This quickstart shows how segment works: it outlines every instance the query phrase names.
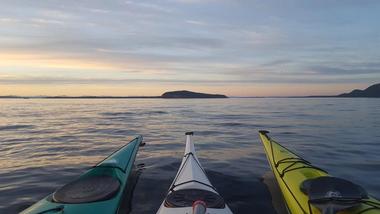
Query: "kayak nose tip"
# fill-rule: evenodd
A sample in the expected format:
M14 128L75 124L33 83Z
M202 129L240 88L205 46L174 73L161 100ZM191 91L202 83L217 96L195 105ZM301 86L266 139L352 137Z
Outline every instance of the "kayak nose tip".
M260 130L258 132L261 134L265 134L263 135L270 133L269 131L265 130Z
M186 132L185 135L194 135L194 132L190 131L192 132Z

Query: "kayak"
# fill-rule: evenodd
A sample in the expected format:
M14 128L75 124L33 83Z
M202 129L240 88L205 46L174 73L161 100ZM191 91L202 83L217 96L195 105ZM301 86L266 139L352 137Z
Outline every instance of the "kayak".
M139 136L110 155L91 169L86 172L77 179L69 183L58 189L53 193L33 205L22 212L22 214L56 214L60 213L71 214L77 213L86 214L92 214L117 213L122 199L123 193L127 186L127 180L132 171L135 159L139 146L143 145L141 136Z
M281 191L289 213L294 214L333 214L337 213L342 214L371 214L380 213L380 202L374 198L369 196L363 188L356 184L344 179L331 176L324 170L312 165L312 164L281 145L268 136L269 131L259 131L259 133L267 158Z
M165 199L156 214L232 214L231 210L226 204L224 200L212 185L209 180L197 157L192 140L193 132L186 132L186 144L185 153L178 171Z

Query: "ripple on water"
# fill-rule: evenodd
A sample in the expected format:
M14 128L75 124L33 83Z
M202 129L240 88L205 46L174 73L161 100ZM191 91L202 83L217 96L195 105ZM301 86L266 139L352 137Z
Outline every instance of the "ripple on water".
M32 125L3 125L5 126L0 126L0 131L10 131L24 129L32 129L35 127Z

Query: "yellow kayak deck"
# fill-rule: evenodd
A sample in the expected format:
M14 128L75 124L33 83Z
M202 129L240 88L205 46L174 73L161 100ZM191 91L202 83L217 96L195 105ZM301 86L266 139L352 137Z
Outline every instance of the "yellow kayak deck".
M312 179L320 177L329 176L329 174L324 170L314 166L309 162L282 146L267 135L268 131L259 131L259 134L264 147L267 158L281 191L285 200L289 213L294 214L320 214L321 211L309 203L309 198L305 193L301 191L301 184L306 180ZM359 206L338 212L340 214L371 214L380 213L380 202L373 198L362 200Z

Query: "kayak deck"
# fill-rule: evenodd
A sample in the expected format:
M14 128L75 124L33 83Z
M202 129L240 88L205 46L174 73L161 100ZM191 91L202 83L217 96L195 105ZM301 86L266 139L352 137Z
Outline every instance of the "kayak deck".
M303 192L303 182L309 180L309 181L326 177L333 178L324 170L314 166L309 162L284 147L272 139L267 135L268 131L260 131L259 134L264 147L267 158L285 200L289 213L296 214L300 213L315 214L321 213L321 211L314 206L310 205L309 196ZM340 214L357 214L362 213L367 214L380 213L379 202L372 198L363 200L359 206L338 212Z
M223 199L212 185L207 176L197 157L192 139L192 133L187 133L185 153L178 171L170 187L167 195L165 199L157 213L160 214L170 214L174 213L181 214L191 214L193 208L192 206L195 201L200 200L204 201L207 206L207 213L212 214L233 214L225 203Z
M56 213L60 212L67 213L117 213L123 192L127 185L127 179L131 172L138 149L142 141L142 137L139 136L106 158L94 167L82 175L74 181L60 188L50 195L23 211L22 214L29 214Z

